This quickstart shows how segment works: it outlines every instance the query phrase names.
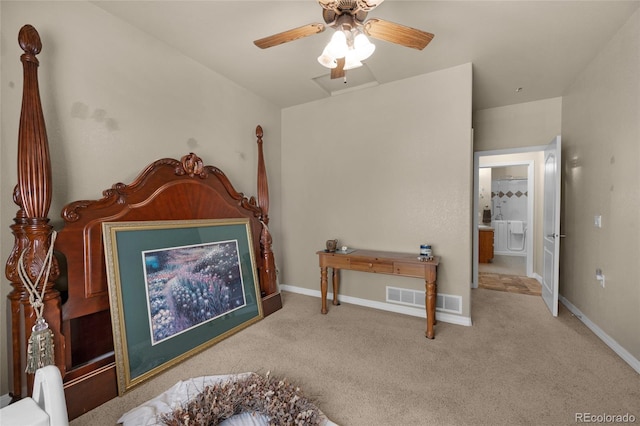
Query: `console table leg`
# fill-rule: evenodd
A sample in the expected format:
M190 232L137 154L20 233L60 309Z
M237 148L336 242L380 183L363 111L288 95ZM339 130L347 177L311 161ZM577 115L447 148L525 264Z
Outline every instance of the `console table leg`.
M322 314L326 314L327 312L326 300L327 296L327 289L328 285L327 278L327 268L325 267L321 267L321 302L322 306L321 311Z
M333 281L333 305L340 305L339 301L338 300L339 280L340 272L339 274L339 269L335 268L333 268L332 283Z
M430 339L434 338L435 315L436 311L436 282L426 282L426 300L427 320L427 324L426 337Z

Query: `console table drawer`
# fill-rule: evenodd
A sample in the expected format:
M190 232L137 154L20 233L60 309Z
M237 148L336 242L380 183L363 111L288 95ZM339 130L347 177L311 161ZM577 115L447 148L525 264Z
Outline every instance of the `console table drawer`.
M406 276L410 276L420 278L425 278L425 265L423 264L397 262L396 262L394 264L394 270L395 274Z
M376 260L366 261L368 260L362 260L352 259L350 265L350 270L379 273L393 274L393 263Z
M340 269L349 269L351 263L350 258L342 255L332 254L334 255L320 256L320 267L328 267Z

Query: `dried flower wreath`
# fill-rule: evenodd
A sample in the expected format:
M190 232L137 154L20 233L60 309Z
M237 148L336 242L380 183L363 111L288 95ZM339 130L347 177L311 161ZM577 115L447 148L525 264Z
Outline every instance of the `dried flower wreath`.
M268 371L265 376L253 373L248 376L205 387L203 391L194 398L172 412L161 415L160 421L167 426L217 425L236 414L251 412L259 413L268 417L270 425L319 425L325 418L313 402L303 395L299 387L292 385L285 379L272 378Z

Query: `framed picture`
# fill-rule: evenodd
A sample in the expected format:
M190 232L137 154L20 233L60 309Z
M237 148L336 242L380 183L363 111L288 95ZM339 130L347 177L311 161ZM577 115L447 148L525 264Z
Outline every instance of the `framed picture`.
M118 389L120 396L134 386L257 321L263 317L249 219L119 222L104 222L102 226L114 341Z

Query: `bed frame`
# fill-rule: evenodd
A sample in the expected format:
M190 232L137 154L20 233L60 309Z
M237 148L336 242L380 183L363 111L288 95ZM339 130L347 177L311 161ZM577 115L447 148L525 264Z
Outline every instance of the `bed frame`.
M236 191L224 173L214 166L205 166L202 159L191 152L180 159L160 159L147 166L131 184L117 183L103 192L102 199L75 201L66 205L62 211L64 226L58 233L54 248L56 254L49 279L46 285L44 316L54 334L55 362L62 373L70 420L117 396L117 380L101 224L105 221L129 221L246 218L250 221L253 246L258 269L264 316L282 308L282 301L277 287L275 263L268 226L269 194L263 153L262 128L257 126L258 161L257 198L248 198ZM29 302L27 292L18 275L18 258L25 251L24 263L31 279L35 279L49 249L53 228L49 223L48 213L52 196L51 163L37 80L38 55L42 46L36 29L27 24L20 31L18 39L23 52L24 84L18 143L18 182L13 193L13 201L20 207L11 227L15 239L14 246L6 265L6 275L13 288L8 297L10 303L12 347L9 372L12 379L11 399L16 400L32 392L33 376L24 374L26 351L25 336L29 337L36 316Z

